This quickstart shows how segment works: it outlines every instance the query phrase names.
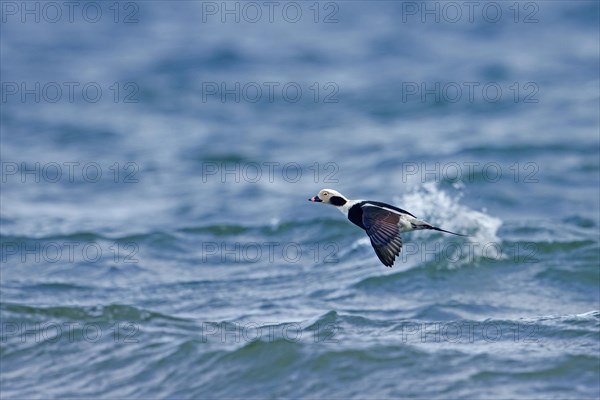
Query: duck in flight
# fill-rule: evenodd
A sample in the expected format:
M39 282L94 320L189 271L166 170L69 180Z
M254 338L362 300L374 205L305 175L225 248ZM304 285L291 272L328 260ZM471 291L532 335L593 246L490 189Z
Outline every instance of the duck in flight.
M399 208L382 202L348 199L338 192L331 189L323 189L315 196L307 200L314 202L320 202L334 206L344 214L351 222L365 230L380 261L387 267L392 267L396 257L400 254L402 247L402 241L400 233L423 229L434 230L460 236L466 236L439 228L419 219L409 212Z

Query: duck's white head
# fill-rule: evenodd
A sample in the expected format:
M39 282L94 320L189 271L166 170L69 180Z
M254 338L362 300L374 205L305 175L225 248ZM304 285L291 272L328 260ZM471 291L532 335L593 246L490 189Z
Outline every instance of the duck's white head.
M345 205L349 201L343 195L335 190L331 189L322 189L318 194L318 195L313 197L307 200L314 202L322 202L326 204L330 204L337 207L341 207Z

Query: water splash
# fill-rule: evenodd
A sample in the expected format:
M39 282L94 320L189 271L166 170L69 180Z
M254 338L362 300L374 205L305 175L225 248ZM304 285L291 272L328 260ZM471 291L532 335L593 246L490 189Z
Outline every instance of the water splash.
M460 204L461 195L452 197L438 187L436 182L427 182L422 185L414 188L400 198L395 199L400 205L419 217L435 225L455 232L468 234L470 239L482 242L500 242L497 232L502 223L500 219L487 214L485 209L477 211Z
M454 197L439 189L436 182L427 182L422 185L415 187L396 201L402 206L415 215L439 227L455 232L468 235L465 245L469 246L469 251L461 251L464 255L459 256L458 265L470 262L477 258L484 258L499 259L504 258L501 245L501 240L497 235L497 231L502 224L502 220L487 214L485 209L480 211L475 210L460 204L461 194ZM416 235L424 235L424 232L416 232Z

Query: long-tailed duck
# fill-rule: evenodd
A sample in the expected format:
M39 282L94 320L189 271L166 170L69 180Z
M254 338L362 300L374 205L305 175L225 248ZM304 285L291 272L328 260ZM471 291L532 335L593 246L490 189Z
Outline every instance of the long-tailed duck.
M378 257L385 266L392 267L396 257L401 253L402 241L400 233L409 231L426 229L439 231L459 236L466 236L439 228L419 219L409 212L399 208L382 202L348 199L338 192L331 189L323 189L315 196L307 200L314 202L320 202L334 206L344 214L351 222L365 230Z

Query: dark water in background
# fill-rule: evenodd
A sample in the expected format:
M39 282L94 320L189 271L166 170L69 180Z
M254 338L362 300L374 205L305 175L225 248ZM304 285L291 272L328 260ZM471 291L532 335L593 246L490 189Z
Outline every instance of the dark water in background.
M476 3L472 16L465 7L459 16L447 3L387 2L278 3L270 19L268 7L259 2L261 19L244 3L238 3L240 23L221 9L223 3L157 2L101 3L75 9L71 23L65 6L60 17L39 2L40 23L20 9L23 3L3 2L0 38L2 94L1 127L1 389L3 398L136 398L249 397L597 398L600 394L599 151L599 9L597 1L565 1ZM405 235L405 251L392 270L381 266L363 233L333 209L305 201L323 187L334 187L350 197L388 200L444 228L469 234L469 239L421 232ZM103 12L93 24L96 6Z

